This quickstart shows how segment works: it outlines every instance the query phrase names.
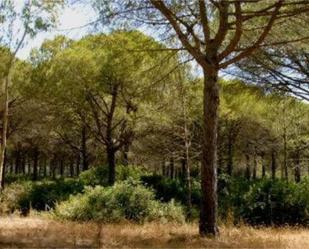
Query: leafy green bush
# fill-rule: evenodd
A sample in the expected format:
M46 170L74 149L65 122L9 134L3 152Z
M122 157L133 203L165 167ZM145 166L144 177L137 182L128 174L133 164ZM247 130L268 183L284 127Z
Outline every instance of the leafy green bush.
M29 199L29 195L32 185L30 182L25 182L23 183L15 183L11 184L4 189L0 195L0 214L7 214L12 213L17 210L22 212L22 213L26 214L29 208L27 205L27 200Z
M81 173L79 176L80 181L86 186L97 186L95 185L107 186L108 182L108 168L99 166L100 167L93 167Z
M37 210L44 210L47 208L53 208L58 201L62 201L68 199L70 195L73 195L82 192L84 188L82 182L72 179L61 179L54 181L46 181L40 182L33 184L33 185L29 194L29 205L31 202L31 207Z
M165 204L163 204L155 200L153 191L145 187L138 182L131 179L119 182L111 187L96 186L95 188L87 188L83 194L79 194L75 196L71 196L68 200L57 205L55 211L55 215L61 218L72 220L93 220L107 222L118 222L125 219L137 222L142 222L148 220L171 220L180 222L184 220L182 208L173 202Z
M251 224L264 224L268 225L273 224L277 224L279 225L286 224L296 225L295 224L309 225L309 197L308 192L304 191L309 188L308 182L305 181L299 184L288 182L281 180L262 179L251 186L248 192L244 196L244 205L241 209L241 217L247 222Z
M85 171L80 174L79 178L84 185L89 186L94 186L99 185L104 186L108 186L108 167L106 166L100 166L96 167L93 167L88 170ZM116 181L121 181L125 180L129 178L132 178L136 180L139 180L142 174L144 173L141 168L131 165L126 166L122 165L117 165L116 168Z
M75 194L79 193L83 191L83 186L81 182L71 179L64 179L66 180L49 181L37 182L33 183L29 182L14 183L7 186L1 194L0 197L0 204L2 212L10 213L16 210L20 210L21 212L26 214L30 208L30 207L37 210L43 210L54 207L56 202L68 199L71 194Z

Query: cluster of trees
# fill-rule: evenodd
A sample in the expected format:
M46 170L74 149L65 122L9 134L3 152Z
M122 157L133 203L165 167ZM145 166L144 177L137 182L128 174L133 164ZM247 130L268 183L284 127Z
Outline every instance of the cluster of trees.
M109 168L109 181L112 185L115 180L115 168L117 164L133 164L142 165L171 178L182 177L190 184L190 175L199 171L202 132L201 105L203 92L202 80L190 75L188 67L179 64L174 54L142 50L144 43L156 49L163 49L161 45L138 31L118 31L108 35L90 35L78 41L73 41L63 36L44 42L40 48L32 51L30 61L17 61L12 77L10 108L10 120L8 130L9 143L6 152L6 173L29 175L34 181L41 177L76 176L82 171L94 166L106 164ZM298 182L303 174L307 174L308 142L309 106L296 98L276 93L269 93L258 87L235 80L222 80L220 84L221 94L221 101L218 136L218 170L229 175L242 175L253 179L267 175L273 177L294 178Z
M308 105L293 97L268 91L237 81L220 81L219 72L234 64L233 73L241 69L241 76L269 86L273 86L300 97L306 96L308 88L308 61L306 40L309 32L304 25L308 18L309 2L297 0L255 1L159 1L155 0L143 1L130 0L108 1L96 1L93 5L102 18L98 22L106 23L125 24L134 28L138 25L151 25L176 47L170 48L137 31L119 31L104 35L90 35L76 42L61 36L46 42L39 49L32 52L30 61L16 60L15 56L20 46L13 49L9 46L4 46L1 53L4 84L2 118L2 130L0 168L4 173L11 172L31 175L34 181L41 176L76 175L92 166L106 163L109 168L109 183L113 184L115 180L115 168L117 164L137 164L146 166L172 178L179 176L185 179L190 190L190 177L194 170L201 176L202 198L200 225L200 235L217 234L217 170L229 174L243 174L248 178L254 178L268 174L275 178L280 167L282 177L288 179L292 172L296 181L300 180L308 153ZM48 19L45 12L39 17L30 15L31 0L22 11L25 31L17 44L22 44L27 34L34 35L37 29L47 29L54 21L54 14ZM192 59L202 68L203 80L190 74L190 68L183 63ZM54 4L43 5L39 0L36 7L50 13L54 13ZM11 9L1 5L1 11ZM6 147L6 137L10 141ZM286 32L287 26L291 32Z

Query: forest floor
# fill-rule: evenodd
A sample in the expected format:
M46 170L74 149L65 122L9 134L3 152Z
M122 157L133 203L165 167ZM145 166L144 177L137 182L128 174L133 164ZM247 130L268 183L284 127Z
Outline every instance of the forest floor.
M100 225L93 223L58 222L47 218L37 217L20 218L18 217L2 217L0 220L0 248L278 248L309 249L309 229L287 227L283 228L254 228L246 226L237 227L229 226L220 226L220 235L217 239L211 238L199 238L196 224L183 224L185 225L148 223L141 225L128 223L122 224L116 224Z

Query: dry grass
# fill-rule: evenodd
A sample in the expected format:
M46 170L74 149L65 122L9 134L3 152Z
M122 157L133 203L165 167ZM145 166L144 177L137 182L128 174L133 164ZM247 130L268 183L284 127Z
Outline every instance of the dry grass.
M199 238L196 224L187 224L183 225L150 223L142 225L132 224L122 224L100 225L89 223L80 224L69 222L63 223L50 220L46 218L21 218L14 217L10 218L0 218L0 248L9 248L13 247L26 248L278 248L309 249L309 230L298 228L266 228L256 229L251 227L243 226L239 228L224 226L220 228L220 235L217 239L205 238Z

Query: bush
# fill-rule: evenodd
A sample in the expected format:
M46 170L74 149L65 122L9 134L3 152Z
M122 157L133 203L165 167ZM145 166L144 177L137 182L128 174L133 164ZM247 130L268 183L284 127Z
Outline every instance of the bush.
M44 210L47 208L53 208L57 202L62 201L68 199L70 195L73 195L82 192L84 188L82 182L72 179L61 179L54 181L46 181L40 182L33 184L33 185L29 194L29 205L31 202L31 207L37 210Z
M139 182L130 179L125 181L116 183L113 187L107 187L97 186L94 188L87 188L85 193L72 196L68 200L57 205L55 211L55 215L63 219L88 221L89 220L93 220L105 222L118 222L122 220L129 220L137 222L142 222L146 220L164 220L183 221L184 219L182 208L174 203L162 204L154 199L154 192L140 184Z
M82 192L83 186L80 182L72 179L65 179L67 180L47 181L40 182L30 183L32 182L15 183L8 185L0 195L0 203L2 211L8 213L18 210L25 214L29 211L30 207L39 211L54 207L56 202L68 199L71 194L76 194Z
M8 214L18 210L25 214L26 214L29 208L28 207L26 203L29 198L29 195L32 185L29 181L24 183L14 183L10 185L4 189L0 196L0 214Z
M96 167L93 167L88 170L85 171L80 174L79 178L84 185L89 186L93 186L99 185L104 186L108 186L108 167L106 166L100 166ZM137 180L141 179L140 178L143 173L142 169L139 168L135 166L130 165L126 166L122 165L117 165L116 168L116 181L122 181L127 179L130 178Z
M251 186L248 192L244 196L244 205L241 209L241 215L245 221L251 224L264 224L268 225L273 224L279 225L286 224L294 225L297 224L308 225L309 217L308 213L309 207L309 199L308 194L305 190L309 188L308 182L305 181L299 184L292 183L281 180L262 179Z

